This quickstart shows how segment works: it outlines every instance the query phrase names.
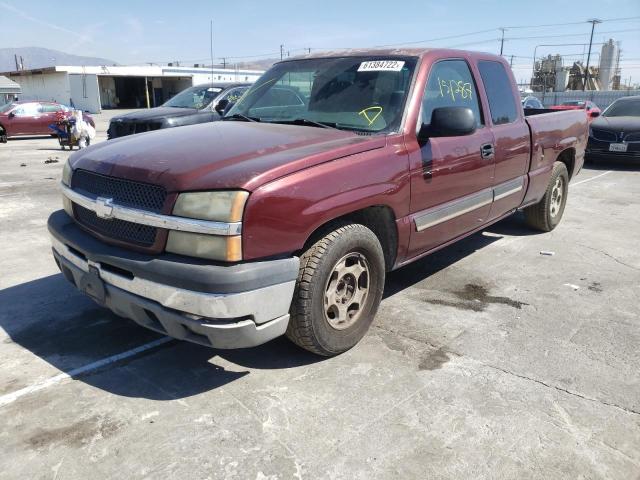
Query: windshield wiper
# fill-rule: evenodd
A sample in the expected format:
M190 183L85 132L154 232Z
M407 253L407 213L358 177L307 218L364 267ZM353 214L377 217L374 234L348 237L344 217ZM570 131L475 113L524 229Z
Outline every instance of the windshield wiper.
M251 117L243 115L244 114L235 113L235 114L227 116L222 117L221 120L240 120L250 122L260 122L260 118L256 117Z
M296 118L298 119L284 120L277 120L269 123L278 123L289 124L302 125L313 126L321 128L334 129L338 129L336 123L322 122L315 121L304 118Z

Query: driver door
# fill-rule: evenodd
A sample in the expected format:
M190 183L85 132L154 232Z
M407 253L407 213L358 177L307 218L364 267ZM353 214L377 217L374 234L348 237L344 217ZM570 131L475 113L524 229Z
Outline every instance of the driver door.
M39 115L38 110L39 104L33 103L23 103L25 104L20 104L11 112L15 115L11 119L9 127L10 135L34 134L34 125L37 121L36 117Z
M477 130L468 136L433 137L419 144L419 148L411 155L411 235L408 256L413 257L439 246L482 225L488 217L493 197L492 191L494 163L494 138L490 128L484 122L482 104L472 72L465 59L445 59L432 64L423 98L421 119L423 124L430 124L433 110L440 107L460 106L472 109L477 122Z

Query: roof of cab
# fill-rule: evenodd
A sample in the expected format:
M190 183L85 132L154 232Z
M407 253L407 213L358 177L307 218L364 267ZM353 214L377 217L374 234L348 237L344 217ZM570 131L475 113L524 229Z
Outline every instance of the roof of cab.
M438 51L447 52L447 54L464 53L464 54L475 53L485 56L490 54L460 50L439 48L364 48L360 49L352 49L330 50L291 57L283 59L282 62L304 59L345 57L356 56L406 56L421 57L430 52Z

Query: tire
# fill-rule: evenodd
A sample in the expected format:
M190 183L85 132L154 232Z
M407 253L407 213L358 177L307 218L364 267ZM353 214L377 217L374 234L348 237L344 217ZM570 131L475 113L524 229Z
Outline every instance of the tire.
M385 275L384 255L379 240L371 230L360 224L346 224L335 228L308 248L301 257L299 274L290 311L291 315L286 334L289 339L301 347L322 356L334 356L349 350L361 340L368 330L375 316L382 297Z
M569 179L567 169L564 163L560 162L555 162L553 166L551 177L545 193L542 199L538 203L524 209L525 217L527 224L531 227L544 232L550 232L559 224L564 212L567 200ZM558 200L558 194L562 195Z

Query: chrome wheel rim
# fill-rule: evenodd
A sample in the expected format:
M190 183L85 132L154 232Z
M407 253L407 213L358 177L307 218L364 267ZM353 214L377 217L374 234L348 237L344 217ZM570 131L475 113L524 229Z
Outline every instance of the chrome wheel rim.
M563 178L559 176L556 180L552 190L551 200L550 204L550 208L551 216L555 218L560 211L563 202L564 196L564 182Z
M365 306L369 291L370 279L370 268L366 257L360 253L352 252L341 258L334 266L325 287L324 302L324 312L325 318L331 327L337 330L343 330L355 324L361 316Z

